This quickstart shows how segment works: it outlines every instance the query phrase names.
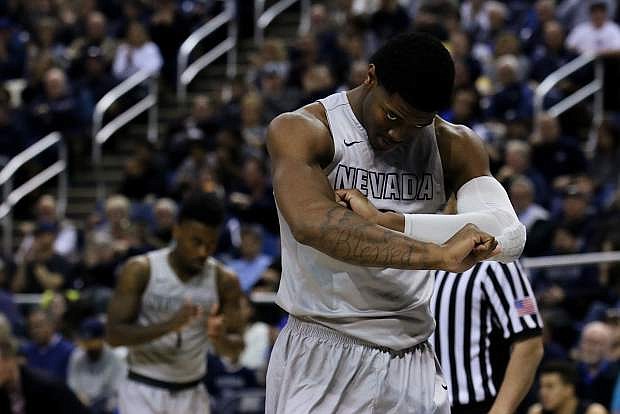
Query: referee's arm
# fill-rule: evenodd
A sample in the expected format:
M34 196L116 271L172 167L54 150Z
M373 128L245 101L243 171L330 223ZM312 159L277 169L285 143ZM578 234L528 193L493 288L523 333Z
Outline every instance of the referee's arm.
M515 412L517 408L529 390L533 382L537 368L543 356L543 342L541 336L536 336L516 341L512 346L509 362L499 391L489 414L511 413Z
M533 291L526 273L518 261L508 265L497 263L490 264L487 282L489 289L494 285L496 295L502 295L508 308L499 307L500 301L495 301L495 312L499 314L504 312L505 317L501 317L504 336L512 342L510 356L501 386L489 413L493 414L506 413L514 413L532 385L539 364L543 355L543 344L541 331L542 321L536 305ZM517 306L517 302L521 302L522 308L521 313Z

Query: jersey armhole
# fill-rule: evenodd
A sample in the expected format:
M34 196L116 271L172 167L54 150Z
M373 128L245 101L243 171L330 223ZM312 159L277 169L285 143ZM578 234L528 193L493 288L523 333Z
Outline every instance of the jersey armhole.
M342 158L342 149L334 138L332 131L333 131L333 126L331 120L329 116L328 110L322 99L317 101L323 109L328 125L327 125L329 133L333 148L333 156L331 162L327 166L322 169L327 176L331 172Z

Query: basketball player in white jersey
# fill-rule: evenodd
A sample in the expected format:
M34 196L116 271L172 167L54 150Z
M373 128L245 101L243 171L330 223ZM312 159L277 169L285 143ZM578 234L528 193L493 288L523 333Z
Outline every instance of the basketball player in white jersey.
M208 399L202 380L205 374L208 340L215 341L223 347L241 341L242 322L240 316L240 287L237 277L210 256L215 250L220 226L224 217L223 206L214 194L197 194L186 199L181 208L173 233L173 246L130 259L121 271L114 294L108 308L107 340L112 346L129 346L128 363L129 372L127 379L119 388L119 406L121 414L152 414L209 413Z
M503 211L505 192L490 175L488 159L480 139L467 127L452 125L436 116L438 110L449 105L454 81L454 65L448 52L439 41L422 33L396 36L372 56L365 82L355 89L333 95L295 111L278 116L269 125L267 143L272 162L275 195L280 216L283 273L276 302L292 315L274 345L267 376L266 413L449 413L447 389L433 352L427 342L435 326L428 305L434 288L431 268L462 272L481 260L500 254L508 261L521 253L525 232L513 213ZM372 222L349 210L352 193L333 191L355 187L379 209L393 212L380 216L395 221L397 232ZM457 192L461 212L466 214L458 225L412 221L416 215L432 218L452 192ZM484 214L499 227L502 245L490 234L469 223L478 214ZM450 236L430 243L429 232Z

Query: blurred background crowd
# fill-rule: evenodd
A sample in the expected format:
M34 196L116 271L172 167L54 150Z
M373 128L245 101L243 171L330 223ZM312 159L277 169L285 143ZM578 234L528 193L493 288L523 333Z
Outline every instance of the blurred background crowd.
M533 0L338 0L312 3L309 32L294 38L270 37L250 50L243 72L208 93L193 91L187 106L178 106L176 119L160 130L157 142L133 139L117 188L108 188L109 196L83 219L59 216L57 201L48 187L26 198L14 213L20 224L14 253L0 259L0 329L10 330L20 341L18 354L29 367L43 370L71 389L94 412L114 412L115 384L124 374L123 351L109 349L103 342L105 326L102 318L120 265L128 257L168 245L179 201L192 190L214 191L226 202L228 215L216 255L238 274L245 295L242 311L246 319L245 349L214 351L210 357L206 382L217 412L234 412L227 403L262 387L270 349L284 318L276 306L259 298L277 291L280 274L278 224L265 145L265 130L271 118L334 92L355 87L365 79L370 54L390 36L413 29L432 33L446 43L456 63L456 82L452 106L440 115L448 121L469 126L482 137L491 158L492 172L506 188L521 221L528 227L525 257L620 250L620 27L617 1ZM177 51L184 39L223 8L221 1L207 0L0 0L0 167L49 132L61 131L69 146L72 183L88 167L93 109L106 92L139 70L160 71L160 94L169 96L175 87ZM549 268L532 272L530 276L544 320L545 360L571 360L577 368L576 390L580 398L598 402L620 414L619 362L620 356L620 264ZM605 114L592 149L587 146L593 113L591 101L582 102L558 117L534 114L534 90L548 75L584 52L597 52L605 62ZM548 107L592 80L593 69L584 68L558 84L544 100ZM253 2L237 1L241 39L252 40ZM43 294L39 306L26 306L15 303L15 293ZM110 152L116 151L122 132L110 142ZM121 113L125 102L112 110ZM529 403L537 399L535 388Z

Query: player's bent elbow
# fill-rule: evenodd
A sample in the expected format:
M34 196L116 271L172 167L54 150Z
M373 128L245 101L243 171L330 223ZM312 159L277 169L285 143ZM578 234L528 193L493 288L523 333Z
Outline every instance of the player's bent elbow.
M526 229L524 225L518 221L517 221L509 227L505 229L497 239L501 247L501 253L492 260L504 263L509 263L519 259L524 249L526 241Z
M518 353L527 357L532 363L532 368L534 372L542 359L544 352L544 347L543 340L541 335L533 337L529 338L517 343L513 351L517 351L517 347L519 347Z
M312 230L311 226L301 221L294 224L290 224L291 233L296 241L301 244L307 245L311 245L314 239Z
M533 348L532 352L537 361L537 365L541 362L544 355L544 345L543 341L542 336L540 336L535 343L534 350Z
M311 208L306 208L303 212L289 215L289 216L285 218L294 239L299 243L312 246L318 238L319 234L317 227L317 222L316 215L310 212Z
M542 336L538 336L536 341L535 344L536 344L534 348L533 352L538 360L539 362L543 360L542 359L544 355L544 344Z

